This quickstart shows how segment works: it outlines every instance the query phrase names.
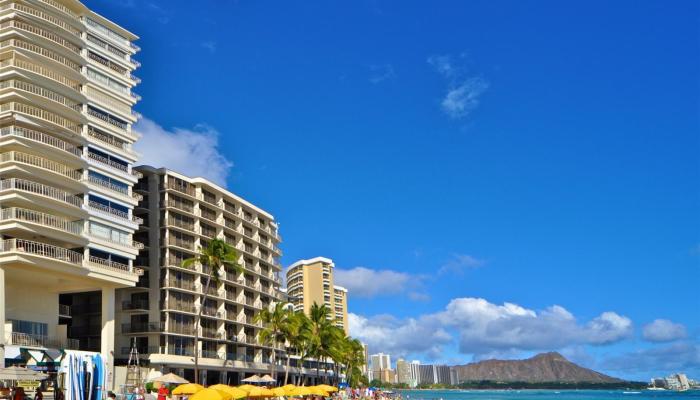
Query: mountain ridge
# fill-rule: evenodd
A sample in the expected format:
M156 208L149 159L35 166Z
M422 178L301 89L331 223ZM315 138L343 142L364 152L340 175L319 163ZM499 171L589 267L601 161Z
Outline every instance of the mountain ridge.
M556 352L539 353L529 359L515 360L502 360L492 359L456 366L459 382L478 381L519 382L537 383L548 382L583 383L619 383L624 381L575 364Z

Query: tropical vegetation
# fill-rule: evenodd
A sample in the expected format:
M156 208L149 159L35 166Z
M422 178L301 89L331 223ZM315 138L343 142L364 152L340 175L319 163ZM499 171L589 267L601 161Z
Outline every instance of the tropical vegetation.
M368 383L362 372L362 367L365 363L363 345L357 340L345 335L343 329L334 325L328 308L324 305L313 304L308 316L302 312L296 312L289 308L279 303L256 314L255 319L263 324L258 339L262 343L284 351L287 355L286 359L284 383L288 384L291 356L297 356L299 366L309 359L315 359L317 382L323 381L328 384L340 384L340 376L345 374L345 380L353 387ZM271 354L271 374L274 378L275 350ZM332 361L333 375L328 374L329 361ZM297 376L297 384L305 384L301 376ZM320 372L322 363L324 372L322 379Z
M223 240L219 239L213 239L207 243L207 247L200 247L196 255L183 261L181 267L190 269L197 264L201 265L202 271L206 276L204 287L200 294L200 301L198 310L195 319L194 327L199 327L203 311L206 305L207 299L209 295L209 289L212 283L217 284L220 279L220 271L222 267L226 271L238 273L242 271L242 267L236 262L239 258L237 251ZM198 348L199 338L199 329L195 329L194 332L195 337L194 342L194 377L195 383L199 383L199 353Z

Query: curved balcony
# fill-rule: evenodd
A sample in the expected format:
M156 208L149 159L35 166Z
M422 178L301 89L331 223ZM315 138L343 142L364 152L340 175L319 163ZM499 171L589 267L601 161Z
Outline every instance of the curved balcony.
M66 177L76 181L82 181L82 172L66 165L52 161L43 157L33 155L16 151L9 151L11 152L0 153L0 163L7 163L11 162L28 165L43 169Z
M69 78L55 71L19 57L18 56L19 53L11 52L8 57L0 61L0 68L14 67L28 71L37 74L66 86L80 93L81 83L75 80Z
M111 110L115 110L125 116L135 118L136 114L129 105L109 95L105 94L101 91L92 86L85 86L85 93L89 99L104 106Z
M15 190L30 193L48 198L79 208L83 206L83 200L82 198L65 191L43 184L27 180L15 178L6 179L0 180L0 192L10 190Z
M62 20L35 8L29 6L21 3L10 3L0 7L0 9L4 9L11 8L24 13L31 15L48 23L56 26L64 30L80 39L81 35L81 31L78 29Z
M12 19L0 23L0 29L11 27L31 33L44 38L72 52L77 56L80 56L81 48L73 43L63 38L62 37L35 25L21 20Z
M78 157L82 157L82 151L76 146L70 143L39 131L13 125L0 128L0 137L14 137L26 139L52 147L66 152Z
M0 89L13 88L25 92L30 93L69 108L78 113L82 112L82 105L75 101L73 101L62 95L29 82L21 80L9 79L11 80L0 81Z
M69 131L75 134L80 135L82 131L81 124L40 108L17 102L8 102L0 104L0 112L5 112L10 111L28 115L68 130Z
M73 221L52 215L28 209L13 207L8 208L4 208L0 210L0 220L5 221L9 221L13 220L27 222L40 225L44 227L52 228L63 232L78 236L81 236L83 232L83 223L81 222Z
M100 131L91 126L88 126L88 136L100 142L100 144L106 145L114 149L125 152L133 157L134 155L132 150L131 143L119 139L114 136L108 134Z
M13 47L25 50L49 59L62 65L78 73L82 72L82 65L60 54L24 40L18 39L9 39L4 41L0 42L0 48Z

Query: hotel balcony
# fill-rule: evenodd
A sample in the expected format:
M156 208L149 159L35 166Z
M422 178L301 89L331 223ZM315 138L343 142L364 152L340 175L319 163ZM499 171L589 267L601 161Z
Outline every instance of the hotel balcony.
M122 302L122 310L127 311L144 312L148 312L149 308L149 300L128 300Z
M35 62L15 51L11 51L7 53L4 53L0 59L0 70L11 68L22 70L35 74L58 83L74 91L76 96L80 96L82 82L78 80L69 78L63 74L55 71L55 70L45 67Z
M22 265L22 271L32 275L32 269L36 269L36 272L49 270L62 272L81 280L90 279L106 280L125 286L134 286L139 276L143 274L143 270L92 256L85 259L83 253L78 252L50 244L21 239L8 239L0 241L0 259L2 263L10 267L14 265Z
M83 187L83 172L67 165L53 161L44 157L17 151L0 152L0 167L3 171L14 167L17 171L28 175L32 177L37 175L42 176L49 176L53 175L62 179L66 186L69 184L77 189Z
M111 150L114 150L134 160L137 156L133 150L130 142L122 140L115 136L97 129L91 126L88 126L87 134L89 139L94 139L98 144L106 146Z
M43 145L51 149L59 150L65 153L66 155L78 158L82 158L82 151L75 145L58 138L39 131L34 130L18 126L11 125L0 128L0 139L4 142L13 139L21 141L30 141L34 143Z
M30 232L34 234L53 238L67 243L71 243L81 246L86 245L88 241L83 238L83 222L70 220L70 219L29 209L14 207L0 209L0 230L5 234L16 232L20 233L26 231Z
M160 322L145 322L141 323L130 323L122 324L121 331L124 334L134 334L157 333L163 331L164 324Z
M41 348L64 349L79 349L79 341L75 339L61 338L39 335L29 334L17 332L10 332L6 334L5 344L10 345L15 345L28 347Z
M135 224L142 224L144 220L139 217L135 216L129 216L129 213L124 211L113 208L95 201L88 201L87 209L114 218L116 218L122 221Z

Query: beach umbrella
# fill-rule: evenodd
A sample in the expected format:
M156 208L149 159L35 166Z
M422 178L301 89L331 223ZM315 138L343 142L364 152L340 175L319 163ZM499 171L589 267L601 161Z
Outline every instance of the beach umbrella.
M211 389L219 390L227 393L231 395L234 400L243 398L247 396L247 392L238 388L233 387L222 384L216 384L208 387Z
M27 368L12 366L13 367L0 368L0 380L22 380L35 381L47 379L48 375L43 373L32 370Z
M288 394L287 395L292 397L303 396L307 396L312 394L312 393L309 387L301 386L293 388L288 392Z
M275 395L277 397L279 397L286 396L286 392L284 388L282 387L279 387L270 389Z
M151 379L151 382L157 382L169 384L184 384L189 383L189 381L179 376L172 373L168 373L168 374L158 377Z
M264 387L255 387L248 392L248 397L254 397L258 398L267 397L275 397L275 393L269 389L268 389Z
M339 390L336 387L324 384L320 384L320 385L315 386L325 391L330 393L332 392L336 392Z
M321 388L317 386L311 386L313 387L309 387L309 390L312 392L309 394L314 395L316 395L326 397L330 396L329 395L329 393Z
M259 382L264 383L276 383L276 380L273 378L268 374L267 374L260 378Z
M226 392L210 388L206 388L199 391L193 395L189 397L189 400L232 400L232 395Z
M193 383L189 383L185 384L182 384L175 388L172 392L173 395L190 395L195 394L200 391L204 389L205 388L201 385Z
M281 387L285 392L284 396L292 396L292 392L297 388L296 386L292 384L288 384Z
M255 383L260 382L261 377L257 374L250 377L243 379L242 382L251 383Z
M256 387L256 386L248 384L243 384L245 385L238 386L238 389L245 391L247 393L251 390Z

